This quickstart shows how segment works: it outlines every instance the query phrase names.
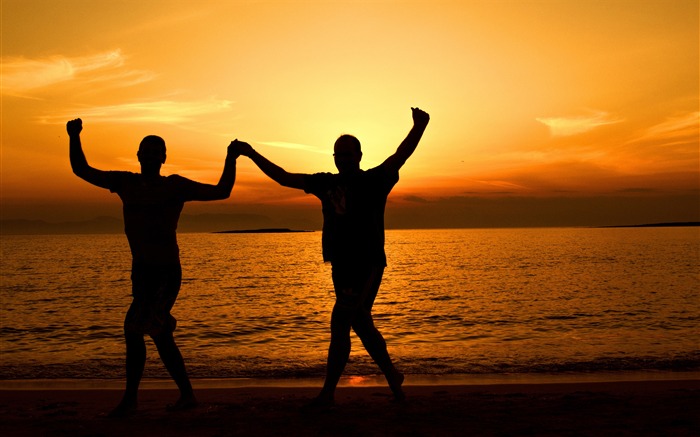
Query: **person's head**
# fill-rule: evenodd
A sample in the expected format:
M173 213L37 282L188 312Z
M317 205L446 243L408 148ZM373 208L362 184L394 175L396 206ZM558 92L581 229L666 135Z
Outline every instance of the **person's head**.
M360 163L362 156L361 146L359 140L354 136L345 134L340 136L336 141L334 145L334 160L337 168L340 173L358 171L360 168Z
M166 160L166 147L165 142L160 136L150 135L144 138L141 142L137 154L137 156L142 168L142 172L145 170L159 170L162 164L164 164Z

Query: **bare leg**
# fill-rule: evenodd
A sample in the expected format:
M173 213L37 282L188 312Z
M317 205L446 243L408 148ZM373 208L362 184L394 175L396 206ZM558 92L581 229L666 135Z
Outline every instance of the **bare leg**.
M396 399L400 401L404 400L405 396L401 387L404 380L404 375L396 369L388 352L386 343L382 335L374 325L371 313L360 309L352 324L354 330L360 338L365 348L384 374L391 389Z
M109 417L123 417L131 414L137 409L137 401L138 389L144 370L146 358L146 347L143 335L136 333L125 333L126 345L126 387L124 395L119 405L109 413Z
M331 340L328 352L327 367L326 375L323 387L315 402L319 404L332 404L336 387L347 363L350 355L351 347L350 333L351 323L347 308L342 307L336 303L333 310L331 318Z
M197 403L185 366L184 360L175 342L171 332L166 332L156 336L152 336L158 350L160 357L169 373L177 385L180 391L180 398L173 404L168 407L171 410L182 410L195 407Z

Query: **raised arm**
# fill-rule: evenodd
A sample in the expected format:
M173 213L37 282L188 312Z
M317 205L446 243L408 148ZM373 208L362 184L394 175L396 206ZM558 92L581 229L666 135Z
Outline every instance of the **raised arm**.
M67 122L67 132L69 136L69 156L72 169L75 175L92 184L104 188L108 188L108 172L96 169L89 165L82 149L80 134L82 130L82 119L76 119Z
M281 185L292 188L301 189L305 189L304 174L290 173L273 163L253 149L248 143L242 143L238 150L240 154L248 157L269 177Z
M235 181L236 173L236 160L240 154L238 151L239 144L247 144L236 140L230 143L227 149L227 154L223 171L220 179L217 185L203 184L199 184L193 200L200 200L202 201L227 199L230 195Z
M394 154L387 158L382 165L387 166L394 171L398 171L405 163L415 150L426 128L429 121L429 114L418 108L411 108L413 121L413 126L406 137L399 146Z

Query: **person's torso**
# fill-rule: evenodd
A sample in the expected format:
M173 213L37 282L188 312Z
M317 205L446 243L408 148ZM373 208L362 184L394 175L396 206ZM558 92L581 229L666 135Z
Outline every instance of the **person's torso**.
M323 244L324 260L334 263L356 263L386 266L386 257L384 251L384 212L388 195L398 179L398 174L387 173L382 167L351 174L322 174L312 175L314 194L321 199L324 219L323 234Z
M187 179L174 175L159 178L155 180L147 181L139 174L119 172L118 179L113 190L118 194L123 203L123 212L125 231L135 261L158 264L179 263L179 252L176 235L177 225L184 203L187 199L186 192Z

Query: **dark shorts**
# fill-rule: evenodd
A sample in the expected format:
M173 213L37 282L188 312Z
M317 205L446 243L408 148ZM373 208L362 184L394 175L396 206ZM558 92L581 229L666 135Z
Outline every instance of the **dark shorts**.
M182 277L181 266L177 264L171 265L155 265L133 264L131 276L133 300L125 318L124 327L126 333L138 334L155 336L165 332L174 332L176 325L176 320L170 313L180 289Z
M363 266L351 265L340 265L334 264L332 267L332 276L336 298L336 306L352 310L356 310L361 308L370 313L381 283L384 267Z

